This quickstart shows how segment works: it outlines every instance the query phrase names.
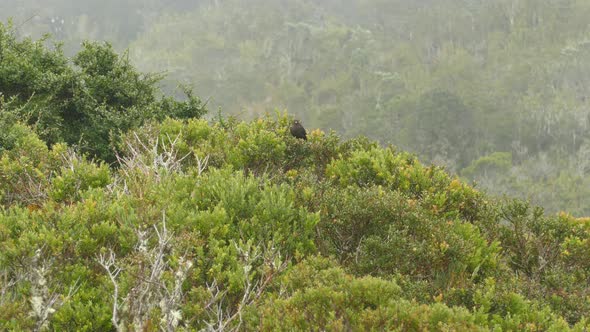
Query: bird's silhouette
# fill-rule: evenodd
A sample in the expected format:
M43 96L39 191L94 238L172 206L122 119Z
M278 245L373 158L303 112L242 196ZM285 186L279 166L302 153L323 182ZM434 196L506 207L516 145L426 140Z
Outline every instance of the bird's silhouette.
M307 140L306 130L305 129L298 120L294 120L290 128L290 131L293 136L300 139Z

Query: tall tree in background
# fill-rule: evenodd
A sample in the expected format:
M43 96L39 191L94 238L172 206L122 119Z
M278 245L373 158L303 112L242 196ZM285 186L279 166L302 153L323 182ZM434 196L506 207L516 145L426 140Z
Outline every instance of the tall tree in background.
M35 41L30 39L18 40L14 35L12 27L0 24L0 93L7 105L0 116L30 124L48 145L63 141L80 147L82 151L109 162L115 159L114 148L121 134L142 124L149 119L162 119L168 116L178 118L200 117L206 112L203 103L188 90L188 99L184 101L158 96L159 90L156 85L162 76L140 73L131 64L126 54L119 56L109 44L85 42L80 52L72 59L66 57L57 43L52 49L45 46L46 39Z

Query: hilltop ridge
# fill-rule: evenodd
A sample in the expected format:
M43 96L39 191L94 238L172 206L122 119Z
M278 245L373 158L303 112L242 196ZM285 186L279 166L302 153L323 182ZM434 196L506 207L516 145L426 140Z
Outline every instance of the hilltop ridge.
M421 165L413 155L387 148L361 137L343 142L335 134L312 131L307 142L290 137L288 114L245 122L227 119L210 123L204 119L156 121L123 137L118 168L91 161L61 143L49 148L28 128L18 124L2 128L12 140L12 147L2 152L0 163L2 211L0 215L0 270L3 276L0 317L4 329L29 329L38 324L55 329L103 329L166 326L203 329L208 326L242 330L343 329L475 330L499 328L511 330L562 329L585 326L588 267L587 258L588 222L565 215L548 216L521 200L496 200L448 175L442 168ZM115 283L118 312L113 322L113 295Z

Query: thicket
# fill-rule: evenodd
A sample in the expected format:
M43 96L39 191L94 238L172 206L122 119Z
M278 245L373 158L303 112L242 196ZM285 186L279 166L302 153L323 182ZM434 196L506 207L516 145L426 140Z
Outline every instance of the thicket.
M12 147L3 151L0 163L0 196L3 208L0 217L0 321L4 329L112 330L133 329L291 330L295 329L518 330L582 330L590 308L588 300L588 222L566 215L544 216L541 210L521 201L497 201L447 175L441 168L423 166L410 154L380 147L364 138L342 141L332 133L312 132L307 143L288 135L289 117L282 115L246 123L228 119L212 122L196 119L186 121L167 119L124 135L119 167L114 168L92 161L61 143L48 148L31 129L21 124L6 126L3 131L12 138Z
M362 137L344 140L332 132L311 129L305 142L289 135L290 115L278 113L247 122L221 116L211 121L194 117L205 112L197 98L182 102L148 95L123 106L109 100L119 74L82 69L55 50L46 50L42 42L18 41L4 32L0 60L3 100L0 113L0 330L148 330L266 330L474 330L587 330L590 310L589 222L566 214L550 215L522 200L494 199L434 166L425 166L413 155ZM115 126L110 137L92 141L84 138L131 117L138 101L144 108L158 111L128 125ZM73 59L85 58L123 61L106 46L90 44ZM64 81L83 84L77 92L93 98L55 95ZM73 126L64 115L68 105L79 105L83 128ZM137 75L122 85L121 91L143 82L151 92L155 88ZM113 61L91 61L86 68L113 67ZM52 61L42 62L44 58L65 60L59 72ZM31 81L17 76L17 67L30 74ZM10 48L28 51L18 56ZM41 121L47 113L54 122ZM54 136L48 135L48 129L58 129ZM107 98L93 104L98 95ZM39 84L53 79L54 85ZM117 163L106 163L115 155Z
M184 118L200 117L206 112L203 104L188 88L186 101L160 95L157 85L163 76L138 72L130 62L127 54L118 55L108 43L84 42L81 50L71 59L65 56L58 42L47 48L48 37L35 41L29 38L17 40L12 25L0 25L0 104L3 104L2 121L9 122L20 121L32 127L41 139L49 145L62 142L78 146L81 152L108 162L115 162L114 148L119 141L121 134L133 128L137 128L150 119L161 120L165 117Z

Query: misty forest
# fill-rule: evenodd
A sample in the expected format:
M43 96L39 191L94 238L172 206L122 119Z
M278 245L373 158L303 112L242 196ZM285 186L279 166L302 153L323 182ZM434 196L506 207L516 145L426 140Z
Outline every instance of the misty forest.
M587 331L590 322L590 0L569 0L0 0L0 331Z

